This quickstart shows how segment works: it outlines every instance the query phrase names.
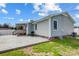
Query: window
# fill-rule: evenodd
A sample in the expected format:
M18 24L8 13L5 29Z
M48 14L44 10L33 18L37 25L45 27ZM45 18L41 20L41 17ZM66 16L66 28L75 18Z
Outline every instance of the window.
M57 21L54 21L54 30L57 30Z
M35 30L37 30L37 24L35 24Z

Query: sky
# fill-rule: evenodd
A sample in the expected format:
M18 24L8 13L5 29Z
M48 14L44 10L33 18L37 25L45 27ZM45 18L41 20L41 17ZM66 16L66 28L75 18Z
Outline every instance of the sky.
M41 18L46 16L50 14L52 14L64 12L68 12L72 17L75 21L75 25L78 26L79 26L79 4L77 3L0 3L0 24L2 24L6 23L12 25L16 25L14 24L18 23L22 22L20 23L24 22L24 23L29 21L32 20L37 20L41 19Z

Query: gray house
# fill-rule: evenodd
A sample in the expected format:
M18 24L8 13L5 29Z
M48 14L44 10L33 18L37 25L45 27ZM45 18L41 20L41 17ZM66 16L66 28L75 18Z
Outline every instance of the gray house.
M27 24L26 30L26 34L31 34L31 33L33 30L35 34L40 36L51 37L62 36L67 35L71 35L71 34L74 30L74 21L70 15L66 12L63 12L63 13L51 15L49 15L39 20L35 21L31 21L28 23Z

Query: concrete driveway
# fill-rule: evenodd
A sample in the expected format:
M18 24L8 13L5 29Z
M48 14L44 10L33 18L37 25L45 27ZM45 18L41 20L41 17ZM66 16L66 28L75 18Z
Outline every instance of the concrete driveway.
M0 52L8 51L9 50L18 48L23 47L24 47L35 44L43 42L48 41L48 39L40 37L36 37L26 36L18 36L10 35L6 35L4 36L0 36Z

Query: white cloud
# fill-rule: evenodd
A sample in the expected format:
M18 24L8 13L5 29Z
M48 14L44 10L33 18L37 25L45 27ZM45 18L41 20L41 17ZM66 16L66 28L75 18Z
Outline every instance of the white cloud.
M79 18L79 14L75 14L75 17L78 18Z
M12 17L8 17L8 19L12 19L10 20L16 19Z
M1 13L8 14L8 11L5 9L3 9L6 7L6 3L0 3L0 9L1 7L0 11ZM1 8L2 6L3 8Z
M4 9L0 9L2 10L0 12L5 13L3 14L8 14L8 11Z
M78 10L79 10L79 5L77 5L75 9Z
M34 5L34 9L33 13L39 11L40 9L40 5L42 5L42 3L35 3Z
M27 3L23 4L26 6L27 6Z
M51 11L58 11L62 12L61 7L60 9L59 5L54 4L50 4L46 3L45 5L45 9Z
M21 10L17 9L16 10L16 14L20 15L21 14Z
M5 19L11 19L12 20L16 18L12 17L2 17Z
M34 10L33 13L36 12L38 12L38 15L44 16L48 14L50 10L51 11L54 12L59 12L57 11L62 12L62 10L58 4L54 4L44 3L46 4L41 3L37 4L35 2L34 6Z
M27 22L30 22L31 19L28 19Z
M18 21L22 21L21 22L25 20L21 19Z
M0 7L4 7L5 9L6 5L5 3L4 3L0 3Z
M38 15L43 16L47 15L44 13L38 13Z

